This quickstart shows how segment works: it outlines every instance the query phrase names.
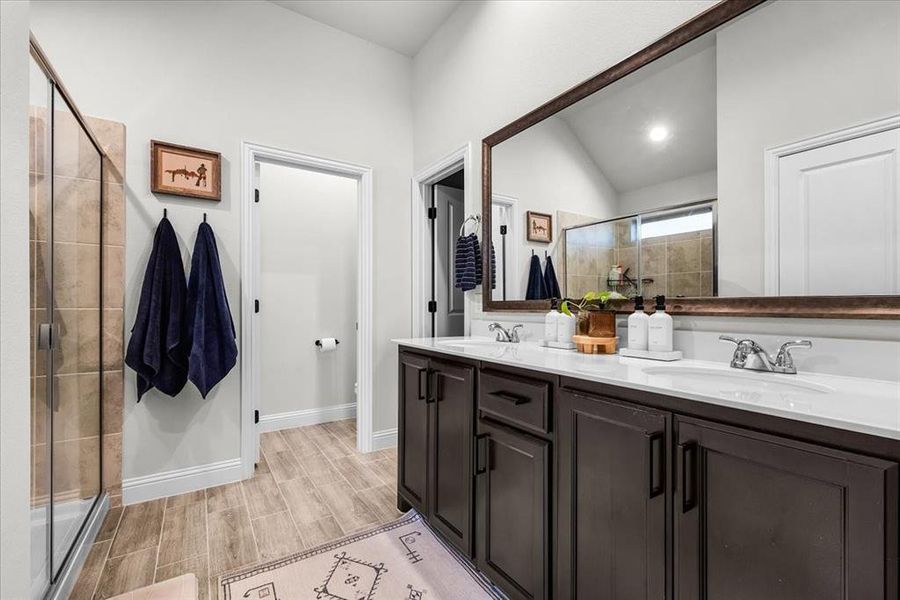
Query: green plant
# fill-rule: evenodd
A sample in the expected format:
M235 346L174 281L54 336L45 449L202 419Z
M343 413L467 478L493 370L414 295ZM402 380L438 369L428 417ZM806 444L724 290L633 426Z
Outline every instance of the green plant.
M626 300L627 297L615 291L605 291L601 292L587 292L578 303L571 303L577 312L582 310L597 309L601 310L606 308L607 304L611 301L622 300ZM560 306L560 311L567 315L572 316L572 312L569 300L564 300Z

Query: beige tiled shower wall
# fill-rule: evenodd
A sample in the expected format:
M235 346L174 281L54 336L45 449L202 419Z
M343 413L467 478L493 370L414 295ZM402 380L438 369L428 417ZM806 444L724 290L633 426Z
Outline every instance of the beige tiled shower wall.
M670 297L713 296L713 247L711 230L686 233L641 240L639 245L636 241L636 222L633 218L618 221L602 223L570 232L566 250L566 270L567 296L577 298L589 291L608 290L607 279L611 265L619 264L634 279L640 277L643 281L642 293L648 304L653 297L662 294ZM621 286L616 290L627 295L633 295L637 292L629 286Z
M712 234L711 230L707 230L641 240L641 278L652 279L653 283L645 283L643 287L643 296L648 299L661 294L671 297L713 296L713 255Z
M121 470L123 383L124 222L124 171L125 125L104 119L87 118L88 123L108 155L100 182L98 157L70 112L58 109L54 125L54 165L53 173L54 217L54 308L62 333L56 356L57 379L54 424L54 492L58 501L94 496L101 486L109 492L115 505L121 502ZM50 172L45 144L48 127L46 108L31 107L32 147L30 165L30 199L31 203L30 258L32 277L32 363L32 499L34 507L46 504L49 495L47 449L49 438L46 396L46 357L35 347L38 324L47 321L46 262L49 255L49 216ZM98 446L102 447L103 473L98 473L96 461ZM97 406L102 385L102 430ZM104 192L102 224L99 207L101 184ZM99 346L102 344L103 376L100 382ZM99 320L102 311L103 323L101 336ZM102 285L99 276L103 254Z

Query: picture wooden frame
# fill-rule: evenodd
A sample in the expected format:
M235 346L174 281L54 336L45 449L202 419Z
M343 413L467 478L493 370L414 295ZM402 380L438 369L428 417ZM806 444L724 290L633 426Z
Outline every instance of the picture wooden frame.
M546 243L551 243L553 236L553 218L551 214L535 212L536 211L526 211L526 224L527 240L531 242Z
M221 154L217 152L159 141L151 139L151 192L217 201L221 201Z

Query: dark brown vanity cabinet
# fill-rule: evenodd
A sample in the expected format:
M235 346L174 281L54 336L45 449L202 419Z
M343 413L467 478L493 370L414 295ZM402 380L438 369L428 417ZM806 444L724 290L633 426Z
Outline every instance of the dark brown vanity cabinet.
M506 426L485 420L479 420L476 441L476 554L478 567L513 600L549 599L549 558L550 554L549 519L550 501L549 454L550 442Z
M472 461L475 381L476 374L474 366L401 352L398 436L398 490L402 498L428 518L430 524L467 555L473 556L472 529L473 488L472 475Z
M897 464L726 426L686 418L678 420L677 461L678 480L675 501L675 570L677 599L738 600L764 598L768 600L892 600L897 599Z
M555 597L586 600L603 598L623 600L665 598L667 591L667 518L671 496L667 465L671 426L671 414L602 397L564 390L556 396L558 488L557 496Z
M429 372L429 358L407 353L400 353L399 364L398 464L398 490L402 498L421 514L427 515L428 461L429 399L428 394Z
M573 379L485 363L465 363L400 352L399 491L402 500L417 508L437 531L471 557L481 571L513 600L892 600L898 599L900 485L898 478L899 445L827 428L812 428L780 419ZM805 441L790 439L794 432L803 433Z

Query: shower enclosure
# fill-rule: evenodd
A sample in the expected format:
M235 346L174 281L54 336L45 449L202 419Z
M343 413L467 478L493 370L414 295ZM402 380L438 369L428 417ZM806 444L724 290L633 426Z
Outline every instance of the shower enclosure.
M30 167L31 365L32 440L31 461L32 598L40 598L54 592L80 537L99 506L102 493L101 455L103 368L102 345L102 295L103 151L33 41L30 86Z

